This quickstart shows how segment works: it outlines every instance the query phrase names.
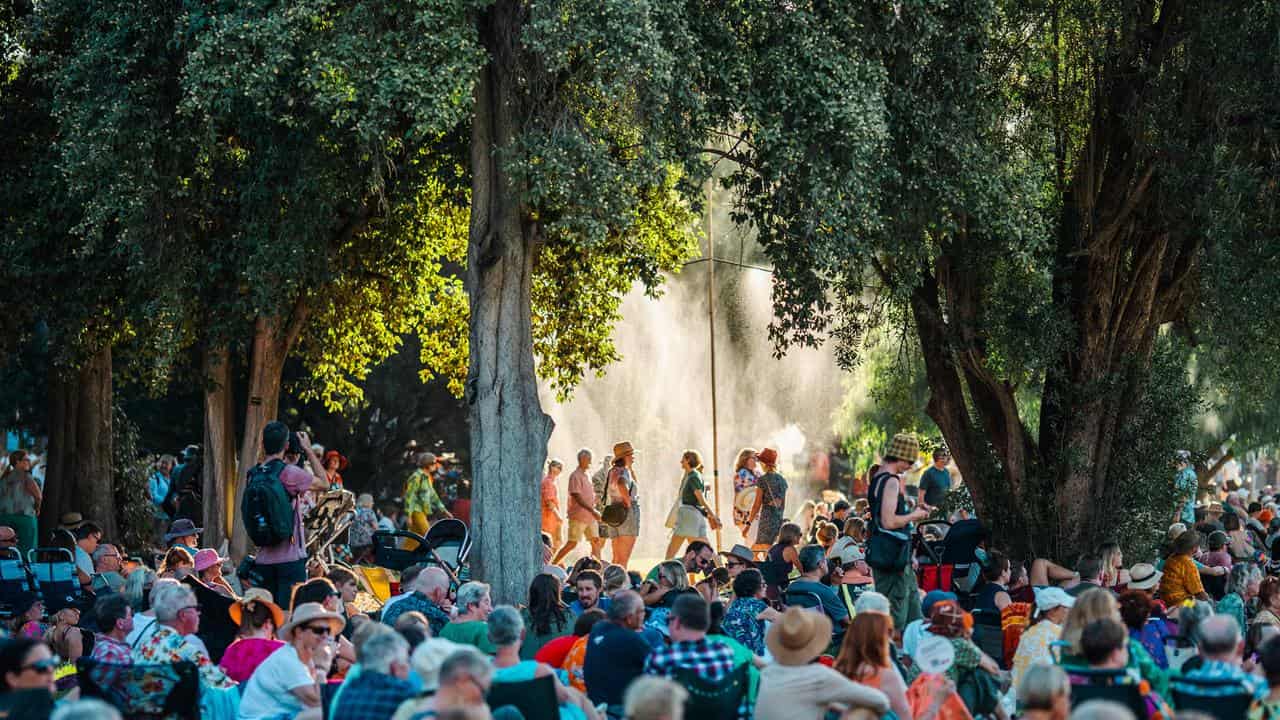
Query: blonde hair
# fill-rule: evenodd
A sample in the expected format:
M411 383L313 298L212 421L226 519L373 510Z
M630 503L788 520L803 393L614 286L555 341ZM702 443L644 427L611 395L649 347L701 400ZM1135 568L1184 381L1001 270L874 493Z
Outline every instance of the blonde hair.
M749 447L744 447L738 454L735 464L734 472L744 469L748 460L756 455L756 450Z
M1102 562L1104 585L1108 587L1116 584L1119 580L1120 569L1116 567L1115 558L1122 555L1122 551L1119 545L1113 542L1108 542L1099 547L1098 554Z
M820 544L824 544L834 542L839 532L837 528L834 524L820 521L818 529L816 531L816 537Z
M603 574L604 586L604 592L608 594L629 586L630 579L626 570L623 566L616 564L610 564L604 568Z
M624 715L630 720L682 720L685 702L688 698L688 691L678 684L668 679L654 676L641 676L629 685L624 695Z
M689 464L692 469L701 472L704 466L700 454L695 450L690 449L683 452L681 459Z
M672 584L672 590L685 590L689 588L688 579L688 574L682 562L678 561L665 561L659 565L658 574L659 581L665 579Z
M1082 655L1080 640L1083 629L1091 622L1108 618L1120 621L1119 607L1114 595L1110 590L1103 588L1093 588L1078 596L1074 605L1070 610L1064 622L1061 639L1067 643L1072 654Z

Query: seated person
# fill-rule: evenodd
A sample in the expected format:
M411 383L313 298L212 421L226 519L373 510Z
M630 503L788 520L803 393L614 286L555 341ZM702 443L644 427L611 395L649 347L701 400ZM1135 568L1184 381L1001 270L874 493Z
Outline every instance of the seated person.
M823 547L816 545L807 545L800 550L799 557L802 572L800 577L792 581L787 588L787 595L791 597L801 593L816 595L821 602L822 610L832 620L836 635L843 636L843 631L850 623L849 613L835 592L828 585L823 585L819 580L829 572Z
M1212 697L1246 694L1262 697L1266 691L1266 683L1259 677L1245 671L1242 667L1244 641L1235 619L1228 615L1211 615L1198 624L1196 634L1198 652L1203 661L1198 668L1185 672L1185 677L1192 679L1226 679L1238 681L1236 685L1207 687L1174 681L1173 685L1179 692Z
M1129 640L1127 631L1120 621L1109 617L1091 622L1082 629L1080 641L1084 658L1091 670L1121 670L1123 681L1138 685L1146 707L1146 718L1168 718L1173 716L1172 711L1160 695L1150 689L1150 684L1134 670L1126 669L1129 661Z

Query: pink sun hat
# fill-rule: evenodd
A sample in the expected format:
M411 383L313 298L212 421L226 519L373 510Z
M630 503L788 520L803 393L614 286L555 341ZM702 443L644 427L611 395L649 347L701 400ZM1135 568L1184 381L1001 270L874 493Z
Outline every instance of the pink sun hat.
M194 568L197 573L224 562L228 558L221 557L216 550L209 548L199 550L195 555L194 560Z

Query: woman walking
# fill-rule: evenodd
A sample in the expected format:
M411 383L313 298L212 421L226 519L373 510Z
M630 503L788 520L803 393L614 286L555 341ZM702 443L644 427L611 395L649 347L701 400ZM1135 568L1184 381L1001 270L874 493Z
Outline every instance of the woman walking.
M560 534L564 519L560 511L558 500L558 490L556 482L563 469L563 463L558 459L551 459L548 464L547 473L541 481L540 490L541 512L541 530L552 538L553 547L559 547L561 541Z
M787 482L777 470L778 453L774 448L766 448L758 453L759 462L763 465L764 473L758 480L756 499L748 517L746 532L750 531L752 525L758 523L756 527L756 545L773 545L783 522L783 514L788 486Z
M734 525L742 532L745 543L750 546L755 543L755 535L747 530L748 520L758 490L756 489L759 475L757 453L754 448L747 447L740 451L735 462L734 479Z
M605 521L601 526L601 537L611 539L612 563L627 567L639 533L640 525L640 509L636 476L633 465L636 453L631 443L623 441L614 445L612 466L607 479L607 505L604 513Z
M686 541L700 540L710 545L708 527L712 530L721 528L721 524L715 512L705 498L705 486L701 473L703 466L700 454L693 450L685 450L680 461L683 477L673 533L667 549L666 558L672 559Z
M37 532L37 519L42 498L41 490L31 474L31 458L25 450L16 450L9 454L9 466L0 478L0 525L6 525L14 529L17 537L18 548L24 557L29 550L35 547Z

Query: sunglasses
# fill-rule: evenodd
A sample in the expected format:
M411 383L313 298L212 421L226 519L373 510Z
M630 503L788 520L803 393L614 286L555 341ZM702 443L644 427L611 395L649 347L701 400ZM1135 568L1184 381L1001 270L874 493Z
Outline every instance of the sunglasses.
M41 674L52 674L61 660L55 657L22 666L21 670L25 671L29 670Z
M326 637L330 635L331 631L331 627L327 625L322 626L306 625L302 628L318 636Z
M747 563L739 561L730 560L726 562L726 567L729 568L743 567L747 566Z
M704 557L699 557L697 560L698 567L703 568L713 566L714 560L710 558Z

